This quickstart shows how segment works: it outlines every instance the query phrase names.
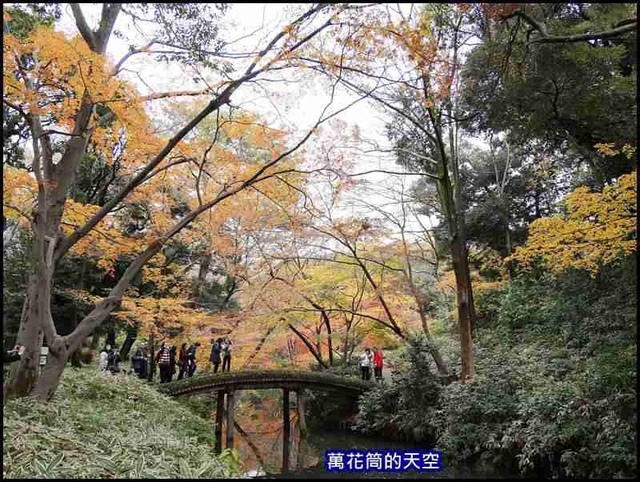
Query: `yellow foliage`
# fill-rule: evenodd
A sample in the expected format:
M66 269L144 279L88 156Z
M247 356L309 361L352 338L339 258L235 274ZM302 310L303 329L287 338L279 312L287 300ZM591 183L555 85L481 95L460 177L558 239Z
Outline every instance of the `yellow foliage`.
M624 154L627 159L632 159L636 152L636 147L629 144L624 144L620 149L616 149L615 143L598 143L593 146L601 155L609 157L617 155L621 153Z
M25 40L19 40L9 34L3 36L3 92L5 99L28 113L41 115L55 121L54 127L57 131L71 133L77 113L83 100L89 100L97 106L105 106L113 113L113 119L107 123L101 122L101 109L95 109L91 120L92 132L91 142L94 149L102 154L109 163L113 160L114 152L113 146L122 138L124 131L128 148L124 155L123 164L138 166L145 161L151 151L157 150L159 140L154 136L149 122L135 89L127 83L112 76L113 70L106 57L91 51L84 40L79 36L69 39L62 33L45 26L39 26ZM25 66L21 60L26 56L32 57L35 61L33 65Z
M36 179L25 170L12 167L8 165L3 165L3 215L9 219L17 220L23 227L27 226L30 219L30 215L32 210L35 205L38 190Z
M512 258L525 267L531 267L536 260L542 260L554 273L570 267L584 269L593 274L597 273L603 265L610 263L621 255L628 255L636 251L637 209L637 175L635 170L633 173L621 176L615 183L605 187L602 193L591 192L585 187L578 188L566 197L564 202L566 215L538 219L531 224L529 230L529 237L525 246L517 248Z

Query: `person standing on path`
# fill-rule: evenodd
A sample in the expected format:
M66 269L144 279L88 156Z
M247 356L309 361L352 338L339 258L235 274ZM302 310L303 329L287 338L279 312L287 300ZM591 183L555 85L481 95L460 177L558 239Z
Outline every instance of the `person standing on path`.
M230 371L232 344L228 336L222 341L221 347L222 363L222 371Z
M189 361L188 372L188 377L192 377L195 372L197 367L196 360L196 353L197 347L201 346L199 342L197 342L189 347L187 351L187 356Z
M377 349L376 347L373 347L373 363L375 379L377 381L382 381L383 376L382 374L384 361L384 357L381 349Z
M146 378L147 374L147 360L148 356L146 343L142 342L137 348L132 357L132 366L135 373L142 379Z
M158 365L160 373L160 383L165 383L169 381L170 377L170 372L171 368L170 363L171 356L170 355L169 347L163 342L156 356L156 361Z
M360 360L361 376L362 380L370 380L371 376L371 365L372 361L371 350L367 347L362 355Z
M189 360L187 354L187 343L183 343L180 349L178 359L179 369L179 373L177 379L179 380L183 379L183 378L188 371Z
M221 358L221 348L222 338L218 338L217 340L213 341L210 355L209 359L213 366L213 373L217 373L220 364Z

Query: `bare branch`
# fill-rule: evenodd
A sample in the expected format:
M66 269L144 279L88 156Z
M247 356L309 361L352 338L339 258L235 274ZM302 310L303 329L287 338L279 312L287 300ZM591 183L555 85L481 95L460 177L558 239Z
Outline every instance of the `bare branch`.
M539 32L541 37L530 41L531 44L538 43L568 43L593 40L597 40L617 37L636 30L638 25L636 17L628 19L618 23L613 29L605 31L593 33L589 33L561 36L549 34L547 30L546 25L538 21L523 10L518 10L510 14L502 17L504 20L515 17L519 17L533 28Z

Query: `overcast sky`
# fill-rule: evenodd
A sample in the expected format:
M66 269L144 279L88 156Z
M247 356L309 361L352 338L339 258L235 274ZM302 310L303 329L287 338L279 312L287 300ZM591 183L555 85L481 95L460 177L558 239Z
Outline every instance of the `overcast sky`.
M326 85L304 83L269 84L271 95L265 95L265 91L245 84L232 95L232 104L261 113L271 122L283 124L302 137L305 128L313 124L329 99ZM221 35L225 40L242 39L233 44L235 50L253 50L270 38L298 13L307 8L309 4L259 4L233 3L222 19ZM127 68L140 73L144 83L134 73L124 73L123 77L135 83L143 94L149 93L149 88L156 92L203 89L202 83L196 84L191 79L196 75L183 66L159 63L144 55L130 57L126 64ZM348 129L356 126L363 138L384 146L387 142L384 131L385 120L384 113L371 104L364 101L358 103L337 117L344 122ZM107 54L115 63L127 53L130 42L141 46L148 40L137 34L125 15L120 15L114 29L126 32L131 41L124 41L112 35L108 45ZM389 154L373 153L354 155L355 160L353 172L360 172L378 169L401 171ZM62 4L63 16L57 27L72 35L77 34L77 29L68 4ZM89 25L95 28L99 20L102 4L80 4ZM369 181L379 190L386 184L397 184L397 179L385 174L371 174L357 179ZM356 97L341 90L336 97L335 107L339 108L354 101ZM354 215L361 212L354 201L349 201L345 212ZM376 195L372 190L369 202L387 204L388 200ZM409 177L403 184L411 183L415 177ZM246 66L248 61L239 61ZM422 220L428 225L428 220Z

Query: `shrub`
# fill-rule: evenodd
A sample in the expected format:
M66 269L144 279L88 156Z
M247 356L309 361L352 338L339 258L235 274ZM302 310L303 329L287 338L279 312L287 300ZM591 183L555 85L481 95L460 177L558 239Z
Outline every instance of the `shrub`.
M506 286L484 292L477 298L481 317L474 336L475 374L473 382L465 384L456 382L431 390L430 360L415 355L429 351L411 344L391 386L379 386L361 398L359 426L364 431L416 431L435 436L434 447L443 450L446 460L453 464L473 465L483 473L499 471L500 475L533 474L543 477L631 477L636 473L637 411L636 386L637 376L635 259L620 264L608 266L595 278L573 269L556 278L542 274L523 276ZM455 338L445 346L438 335L441 352L452 369L457 366L459 355Z
M572 476L579 477L616 477L629 476L636 471L636 367L636 350L634 345L601 345L601 353L587 359L583 350L565 344L563 335L522 332L512 340L512 346L504 345L502 336L482 330L476 340L476 376L471 384L452 383L442 389L437 420L438 444L450 461L501 467L509 473L518 472L546 477Z
M211 424L185 408L181 401L168 398L137 378L124 376L107 376L89 368L65 370L61 384L53 398L47 405L30 398L11 400L6 403L3 415L3 477L13 478L32 477L61 478L124 478L161 477L165 478L206 477L210 478L235 476L239 470L237 456L232 453L214 456L214 436Z
M417 441L427 443L434 440L434 416L441 387L440 383L433 371L433 364L430 353L431 347L424 336L418 335L411 338L406 351L400 355L397 369L393 372L391 384L380 383L360 397L359 412L356 421L355 428L365 433L379 433L387 435L398 433Z

